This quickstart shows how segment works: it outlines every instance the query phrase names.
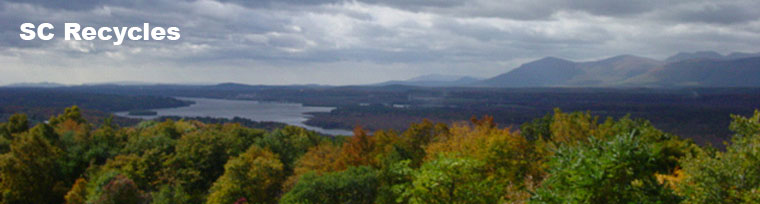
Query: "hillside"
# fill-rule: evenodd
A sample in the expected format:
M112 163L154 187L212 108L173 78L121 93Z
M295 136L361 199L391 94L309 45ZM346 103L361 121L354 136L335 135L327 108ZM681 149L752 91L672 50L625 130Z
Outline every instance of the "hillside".
M623 55L595 61L581 62L575 62L559 58L549 57L524 64L509 72L475 83L475 85L489 87L688 87L692 86L707 87L749 87L760 86L760 56L756 53L732 53L728 55L722 55L716 52L703 51L692 53L680 53L668 58L664 61L631 55Z
M668 64L664 66L650 71L646 73L628 80L624 84L630 86L662 86L666 87L677 86L692 86L715 87L749 87L760 86L760 57L752 57L732 60L699 59L682 61Z
M662 62L652 59L630 55L622 55L597 61L581 62L574 62L559 58L549 57L525 64L511 71L483 81L479 84L484 86L507 87L535 87L558 86L607 86L614 85L624 80L644 73L658 66L662 65Z
M575 76L573 79L568 82L568 85L583 86L594 86L615 85L624 80L644 73L663 64L661 61L632 55L622 55L602 60L589 62L578 63L578 67L583 70L583 74Z
M698 51L696 52L680 52L675 55L668 57L665 61L670 63L682 61L687 60L701 59L724 60L732 60L739 59L743 58L756 57L760 56L760 53L754 53L734 52L727 55L723 55L714 51Z
M579 69L576 63L568 60L552 57L547 57L539 60L524 64L517 68L509 72L483 81L479 83L481 85L499 87L534 87L557 86L564 85L575 76L582 74L583 70Z
M395 80L374 84L376 86L401 85L411 86L432 87L447 87L468 86L482 79L468 76L449 75L433 74L429 75L424 75L416 77L406 80Z

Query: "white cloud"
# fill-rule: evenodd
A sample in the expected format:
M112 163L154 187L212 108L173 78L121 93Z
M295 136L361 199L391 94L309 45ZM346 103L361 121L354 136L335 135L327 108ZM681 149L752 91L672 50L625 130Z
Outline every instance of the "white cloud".
M679 51L708 50L757 52L760 41L760 14L748 9L760 6L756 1L733 0L727 1L624 1L594 0L571 4L560 0L378 1L365 0L355 1L327 0L323 2L277 1L246 2L203 0L177 1L166 0L125 2L102 2L95 5L78 5L74 2L64 5L51 1L20 2L0 0L0 55L3 59L0 82L43 81L75 83L114 81L185 82L221 82L230 81L257 84L323 83L332 84L368 83L432 73L473 75L483 77L499 74L528 61L546 56L555 56L578 60L595 59L620 54L633 54L661 58ZM20 41L17 28L23 22L50 22L58 26L65 22L75 22L90 26L139 26L145 21L157 26L177 26L182 28L180 41L129 41L118 47L103 41Z

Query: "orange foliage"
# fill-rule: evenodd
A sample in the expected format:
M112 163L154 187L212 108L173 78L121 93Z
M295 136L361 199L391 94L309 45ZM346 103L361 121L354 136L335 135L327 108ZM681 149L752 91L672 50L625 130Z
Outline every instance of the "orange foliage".
M283 184L283 192L288 192L297 182L301 175L305 174L312 171L320 175L324 173L337 171L341 170L337 164L341 154L341 150L338 146L328 143L322 143L322 144L309 148L308 150L300 159L296 161L293 173Z
M375 143L374 138L368 135L365 130L360 127L356 127L354 130L354 136L349 138L343 146L342 150L341 155L338 161L338 169L345 169L351 166L373 165L375 164L372 153L374 152L375 147Z

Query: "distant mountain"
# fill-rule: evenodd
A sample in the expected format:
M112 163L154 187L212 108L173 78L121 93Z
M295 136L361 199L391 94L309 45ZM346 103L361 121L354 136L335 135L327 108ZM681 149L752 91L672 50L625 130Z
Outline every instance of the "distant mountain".
M724 87L751 87L760 86L760 57L752 57L748 58L743 58L726 60L712 59L697 59L681 61L668 64L636 77L629 79L623 83L627 86L659 86L663 87L682 86Z
M664 61L671 63L688 60L710 59L713 60L728 60L739 59L743 58L756 57L760 56L760 53L750 53L734 52L727 55L723 55L714 51L698 51L693 53L687 52L680 52L675 55L669 57Z
M16 83L7 85L4 87L20 87L39 88L50 88L63 87L67 85L57 83L45 82L40 82L38 83Z
M480 83L481 85L503 87L528 87L551 86L556 86L564 84L575 76L582 73L575 62L553 57L547 57L539 60L524 64L517 68L507 73L488 79L484 80Z
M514 70L480 82L479 85L485 86L508 87L535 87L558 86L605 86L617 84L629 78L645 73L650 70L663 64L662 62L652 59L630 55L622 55L597 61L583 62L573 62L568 60L552 57L548 57L535 61L524 64Z
M406 80L396 80L379 83L373 85L378 86L401 85L408 86L438 87L447 87L464 86L468 86L481 80L481 79L473 77L467 76L449 75L433 74L428 75L424 75L416 77Z
M698 59L723 59L724 56L714 51L699 51L695 52L680 52L675 55L672 56L665 59L665 61L669 63L687 60Z
M423 75L419 76L406 80L407 81L456 81L466 76L454 75L434 74L429 74L427 75Z
M88 83L81 84L84 86L146 86L167 85L171 85L194 86L206 86L215 85L215 83L207 82L206 83L200 82L178 83L167 83L153 82L131 81L115 81L111 82Z
M583 86L603 86L614 85L632 77L638 76L664 64L663 62L653 59L631 55L622 55L597 61L578 63L578 67L584 72L581 74L573 77L566 85Z
M717 87L760 86L760 53L744 53L736 52L726 55L711 51L700 51L691 53L682 52L668 58L664 61L630 55L622 55L596 61L578 62L552 57L548 57L524 64L509 72L475 83L479 86L496 87L608 87L615 86L638 87L679 87L690 86Z
M723 58L726 59L738 59L754 57L760 57L760 53L746 53L738 52L734 52L727 55Z

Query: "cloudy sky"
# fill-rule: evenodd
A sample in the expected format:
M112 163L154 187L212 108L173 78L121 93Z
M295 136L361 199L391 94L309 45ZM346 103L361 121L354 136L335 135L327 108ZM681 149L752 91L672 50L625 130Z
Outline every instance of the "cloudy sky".
M442 74L490 77L510 70L523 63L546 56L554 56L574 60L591 60L623 54L631 54L661 59L680 51L714 50L725 54L732 51L760 52L760 0L640 0L636 1L608 0L567 1L557 0L371 0L352 1L334 0L177 0L96 1L92 0L0 0L0 84L43 81L72 84L128 81L178 83L201 83L234 82L253 84L305 84L310 83L338 85L371 83L394 79L405 79L424 74ZM62 36L64 22L75 22L87 27L140 26L144 23L164 27L175 26L181 29L181 39L176 41L127 41L116 47L110 41L65 41ZM50 41L24 41L20 39L20 25L27 22L36 24L48 22L55 26L56 38Z

